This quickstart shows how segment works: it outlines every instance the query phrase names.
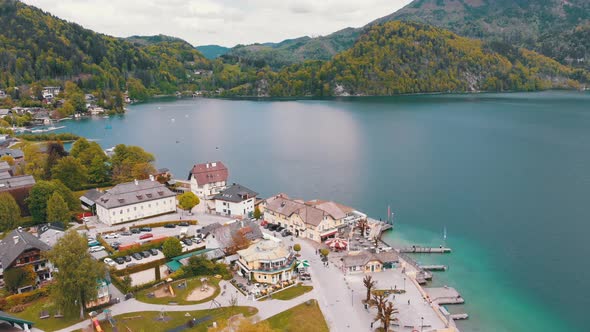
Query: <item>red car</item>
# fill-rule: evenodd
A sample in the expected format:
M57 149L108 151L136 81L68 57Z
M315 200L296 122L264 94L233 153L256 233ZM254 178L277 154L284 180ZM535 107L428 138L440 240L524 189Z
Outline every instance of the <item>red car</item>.
M146 233L142 235L138 238L141 240L151 238L153 237L153 234L151 233Z

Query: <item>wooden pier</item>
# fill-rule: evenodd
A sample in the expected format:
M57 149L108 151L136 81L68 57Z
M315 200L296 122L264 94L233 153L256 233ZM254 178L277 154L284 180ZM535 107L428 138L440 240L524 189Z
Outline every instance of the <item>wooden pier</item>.
M462 304L465 302L458 291L454 288L445 286L446 287L439 287L425 288L425 290L428 294L433 302L435 302L440 305L453 304Z
M443 265L420 265L420 268L424 270L431 271L445 271L447 270L447 266Z
M451 253L452 249L445 247L431 247L411 246L413 247L400 248L399 251L403 253Z

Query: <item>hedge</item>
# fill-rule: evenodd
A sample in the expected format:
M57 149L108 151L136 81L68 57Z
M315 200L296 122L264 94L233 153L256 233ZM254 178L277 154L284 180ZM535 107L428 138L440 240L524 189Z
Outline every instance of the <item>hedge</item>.
M173 221L166 221L153 223L136 225L129 226L130 229L133 228L153 227L152 228L162 227L169 224L177 224L181 222L186 222L190 224L188 225L197 225L199 221L195 220L177 220Z
M99 233L96 237L97 241L102 245L109 254L111 254L115 253L115 251L113 247L106 241L104 240L100 234Z
M166 259L162 258L148 263L136 265L131 267L115 271L114 274L118 276L122 276L126 274L130 274L150 269L152 269L156 266L159 266L166 263Z
M0 303L3 307L2 310L14 307L15 306L25 304L33 301L45 296L49 295L49 287L45 287L41 288L25 293L12 295L5 298L5 303Z

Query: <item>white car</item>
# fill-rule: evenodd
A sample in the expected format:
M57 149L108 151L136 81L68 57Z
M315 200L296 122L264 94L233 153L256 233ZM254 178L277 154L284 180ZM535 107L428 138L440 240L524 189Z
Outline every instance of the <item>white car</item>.
M112 267L116 266L116 262L110 258L109 259L108 257L103 260L106 265L107 263L107 265Z
M91 247L89 251L92 253L100 251L105 250L104 246L94 246L96 247Z
M102 237L105 239L112 239L119 238L119 234L115 233L110 233L112 234L107 234Z

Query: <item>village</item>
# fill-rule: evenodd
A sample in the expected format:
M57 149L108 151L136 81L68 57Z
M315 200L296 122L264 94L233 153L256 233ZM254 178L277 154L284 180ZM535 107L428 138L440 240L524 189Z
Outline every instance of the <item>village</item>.
M78 222L67 225L50 221L30 227L19 227L5 233L0 243L0 285L6 288L9 271L29 267L35 277L11 290L18 295L7 296L0 317L11 330L110 331L125 329L131 332L138 322L132 319L148 312L163 325L156 330L173 330L171 324L184 326L187 321L203 327L231 329L239 324L239 317L252 317L253 322L271 321L285 312L304 306L303 311L316 310L320 317L310 322L310 330L355 331L458 331L453 320L467 318L466 314L451 314L443 305L464 303L460 294L451 287L424 287L432 275L405 254L407 248L395 248L381 241L382 232L391 231L391 223L374 219L355 209L338 203L315 198L308 200L293 198L283 192L264 198L251 188L230 181L230 171L222 161L198 163L190 167L188 179L177 179L166 169L159 169L147 178L118 184L113 187L88 189L78 199L84 212L77 215ZM58 271L47 255L71 231L86 238L88 254L105 267L105 274L97 282L97 296L84 304L87 314L82 321L74 319L67 325L59 308L49 307L33 308L15 297L27 298L25 294L45 296ZM21 205L35 182L31 175L14 176L8 162L0 162L0 192L9 192ZM214 310L200 318L187 318L193 310ZM18 149L4 152L13 156L18 163ZM168 316L185 311L185 317ZM449 250L441 247L433 249L441 253Z

